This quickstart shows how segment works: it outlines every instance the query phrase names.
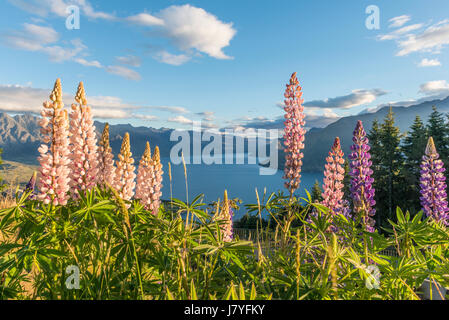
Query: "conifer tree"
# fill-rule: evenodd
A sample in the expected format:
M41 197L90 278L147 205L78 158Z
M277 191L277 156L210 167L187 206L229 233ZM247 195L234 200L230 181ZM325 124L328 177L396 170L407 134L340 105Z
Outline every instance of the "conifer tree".
M404 161L400 144L402 135L399 129L395 124L394 115L391 106L389 111L380 127L377 123L374 123L369 136L371 144L371 150L373 165L374 186L376 190L376 198L377 218L379 225L387 224L387 219L393 219L395 208L397 206L403 207L404 201L404 188L405 182L403 173L401 169Z
M319 184L318 180L316 180L312 188L312 194L311 192L312 201L315 202L320 202L323 200L322 195L323 190L322 189Z
M410 211L415 211L416 212L420 210L419 192L419 185L420 167L422 155L422 150L426 149L427 139L427 129L419 115L417 115L404 140L402 146L402 151L405 157L405 160L403 170L405 182L404 186L406 190L405 195L404 193L405 200Z
M440 157L446 163L448 158L449 152L449 145L447 144L448 140L449 129L447 128L445 120L444 115L437 110L436 106L433 106L432 109L433 110L428 119L427 128L428 132L428 136L432 136L436 147L439 151Z

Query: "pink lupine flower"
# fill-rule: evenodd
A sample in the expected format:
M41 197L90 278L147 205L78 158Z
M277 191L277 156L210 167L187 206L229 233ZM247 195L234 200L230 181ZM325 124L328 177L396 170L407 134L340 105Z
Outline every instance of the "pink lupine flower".
M91 109L87 104L83 83L80 81L75 99L79 104L72 104L72 111L70 115L70 146L71 152L70 156L71 160L70 166L71 174L71 181L70 185L72 190L72 194L76 197L79 192L92 189L96 183L96 178L98 170L97 149L97 140L95 131L95 127L93 122Z
M224 196L223 201L221 207L221 211L217 203L217 211L213 220L225 222L220 226L222 237L224 242L231 242L233 239L233 224L232 220L233 212L228 199L227 190L224 190Z
M117 161L117 165L115 173L114 187L118 192L121 198L125 200L129 200L133 197L136 184L135 180L136 176L135 172L134 159L132 158L132 154L130 150L130 146L129 133L125 133L122 143L120 154L118 156L119 160Z
M67 111L63 109L61 82L59 78L55 82L54 88L50 96L51 102L45 102L43 105L44 108L41 113L42 118L39 122L44 143L38 149L40 155L38 159L41 165L38 186L39 191L38 198L46 204L59 205L64 205L67 203L70 178L69 177L69 144L68 129L69 125Z
M114 184L115 170L116 170L114 164L113 156L109 141L109 125L110 124L106 123L99 143L98 162L98 167L97 182L101 185L105 185L106 183L112 186Z
M323 184L323 191L322 195L323 199L322 204L331 210L332 213L335 214L341 211L343 206L343 198L344 194L343 189L344 169L341 164L344 164L343 153L340 144L340 140L337 136L326 160Z
M153 157L151 159L151 151L149 142L147 142L145 151L139 164L137 179L136 194L136 198L140 199L145 208L150 211L155 215L157 214L161 203L160 199L162 194L161 190L162 186L162 165L160 161L160 155L159 148L156 146Z
M291 197L295 190L299 187L301 175L301 170L303 154L301 151L304 147L304 141L305 131L304 127L305 123L304 119L305 115L303 112L304 111L301 88L297 79L295 71L292 75L284 95L286 99L284 101L285 105L284 109L286 112L284 126L285 124L284 135L285 157L286 159L283 179L286 179L285 186L289 191Z

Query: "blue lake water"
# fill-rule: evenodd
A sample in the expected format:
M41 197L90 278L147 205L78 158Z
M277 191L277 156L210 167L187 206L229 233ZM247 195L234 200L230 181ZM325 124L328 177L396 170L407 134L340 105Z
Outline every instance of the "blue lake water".
M267 194L281 190L287 192L283 185L283 171L278 171L273 175L260 175L259 171L260 166L256 164L249 164L246 160L244 164L213 164L209 165L203 164L186 164L188 182L189 200L202 193L205 195L204 203L209 203L218 199L222 199L224 190L226 189L230 198L238 198L242 200L239 211L235 212L234 219L237 219L246 213L244 204L256 204L257 200L255 191L256 187L261 198L266 187ZM186 201L186 191L183 165L172 165L172 185L173 197ZM305 196L304 189L310 190L317 179L322 184L323 174L316 172L304 172L302 175L300 190L296 193L301 196ZM163 178L163 199L170 199L170 186L168 172L168 166L169 158L162 158L163 168L164 173Z

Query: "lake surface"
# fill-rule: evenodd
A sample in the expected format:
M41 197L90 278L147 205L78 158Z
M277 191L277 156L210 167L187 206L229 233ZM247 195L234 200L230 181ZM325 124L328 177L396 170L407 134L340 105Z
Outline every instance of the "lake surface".
M230 198L238 198L242 200L239 211L235 212L234 219L238 219L246 213L245 204L256 204L257 200L255 191L256 187L261 198L266 187L267 194L281 190L287 192L284 187L283 172L278 170L275 175L259 175L260 166L256 164L248 164L247 160L244 164L213 164L209 165L203 164L186 164L188 183L189 200L202 193L205 194L204 203L209 203L218 199L223 199L224 190L226 189ZM173 197L185 201L186 199L186 191L183 165L172 165L172 183ZM296 191L298 195L305 196L304 188L310 192L317 179L321 185L323 178L323 174L316 172L306 172L302 174L300 190ZM169 158L162 158L163 168L164 173L163 178L163 199L170 199L170 185L168 173L168 166Z

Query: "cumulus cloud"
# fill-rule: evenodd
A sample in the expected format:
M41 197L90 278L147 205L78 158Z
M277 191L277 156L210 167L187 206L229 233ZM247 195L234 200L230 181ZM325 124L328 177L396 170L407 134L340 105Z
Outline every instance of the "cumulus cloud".
M115 18L114 15L107 13L95 10L92 6L89 1L85 0L9 0L9 2L23 10L36 15L43 16L47 16L51 14L64 18L68 16L67 7L71 5L75 5L79 7L83 13L85 15L89 18L94 19L100 19L111 20Z
M154 15L143 13L128 17L126 20L133 23L149 27L157 27L163 36L167 38L180 50L187 52L194 50L208 55L217 59L229 59L233 58L224 53L223 49L228 46L235 35L236 31L233 27L233 23L227 23L220 21L217 17L201 8L198 8L187 4L182 6L174 5L162 10ZM163 62L175 65L179 65L188 61L186 56L179 55L175 57L165 51L162 51L162 56L157 57Z
M30 112L38 115L42 109L43 102L49 100L50 89L33 88L28 86L14 85L0 85L0 111L17 113L26 112ZM92 108L93 114L95 118L102 118L106 119L117 118L128 119L135 118L149 120L154 120L158 118L153 115L149 115L135 112L141 110L145 110L148 108L123 102L120 98L112 96L87 96L88 103ZM74 101L74 95L63 93L63 100L67 106Z
M390 23L389 28L395 28L403 26L406 23L411 19L409 15L402 15L393 18L389 20Z
M139 73L133 70L123 66L112 65L106 67L105 70L109 73L121 76L126 78L130 80L134 80L136 81L141 79L141 77Z
M304 107L319 108L327 108L329 109L334 108L347 109L365 104L370 103L374 101L380 96L384 95L388 93L380 89L373 89L369 90L363 89L359 89L357 90L353 90L351 94L346 95L333 98L329 98L322 100L317 100L311 101L304 103Z
M441 62L437 59L429 59L425 58L421 60L421 62L417 65L420 67L430 67L441 66Z
M441 94L445 95L449 95L449 83L445 80L438 80L434 81L430 81L425 83L420 86L420 90L419 92L428 96L431 95L441 95Z

